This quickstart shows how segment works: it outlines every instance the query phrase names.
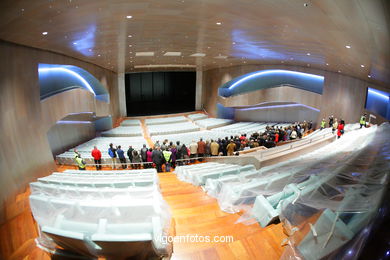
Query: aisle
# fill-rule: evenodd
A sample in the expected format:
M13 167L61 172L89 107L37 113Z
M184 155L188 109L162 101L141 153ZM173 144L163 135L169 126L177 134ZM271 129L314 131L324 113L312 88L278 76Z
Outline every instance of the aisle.
M215 236L233 236L233 242L227 243L199 243L183 242L174 243L174 251L172 259L176 260L195 259L205 259L209 260L220 259L279 259L283 251L281 243L286 236L283 232L281 224L272 225L262 229L257 223L251 225L235 224L236 220L240 217L239 214L229 214L220 210L216 199L209 196L199 187L178 180L175 174L171 173L159 173L161 190L164 198L170 206L175 224L176 236L198 235L214 237Z

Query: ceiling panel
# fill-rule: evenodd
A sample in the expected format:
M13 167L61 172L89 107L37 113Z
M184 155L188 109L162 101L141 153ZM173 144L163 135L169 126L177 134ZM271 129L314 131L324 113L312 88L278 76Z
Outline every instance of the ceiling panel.
M114 71L123 72L138 71L133 66L146 65L173 64L186 66L195 65L208 69L243 64L287 64L305 66L333 71L367 80L374 80L385 85L390 84L389 0L350 0L346 1L322 0L200 0L196 1L182 0L109 0L1 0L0 5L0 39L25 45L61 53L90 62ZM154 57L135 57L136 52L155 52ZM163 56L168 51L181 52L181 56ZM204 53L205 57L190 57L195 53ZM219 56L228 56L224 59L214 58ZM347 50L346 45L352 46ZM129 14L132 18L126 19Z

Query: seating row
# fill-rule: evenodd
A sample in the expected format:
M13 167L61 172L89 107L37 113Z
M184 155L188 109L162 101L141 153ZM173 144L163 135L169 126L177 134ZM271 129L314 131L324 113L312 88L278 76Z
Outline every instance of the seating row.
M188 121L186 117L184 116L174 116L176 117L171 117L155 118L151 118L145 119L145 124L148 126L152 125L167 124L183 122L187 122Z
M159 189L156 169L146 169L144 170L129 170L119 174L115 172L105 171L100 172L94 171L90 172L84 171L68 170L63 173L55 173L30 184L31 189L30 204L33 215L40 227L41 232L45 235L40 237L39 241L43 241L45 246L52 250L58 245L65 250L91 258L103 257L115 259L123 259L144 257L158 258L171 255L172 246L161 239L168 234L171 222L169 207L163 199Z
M229 119L211 118L206 118L208 119L203 119L195 121L195 123L201 127L206 129L210 129L226 125L230 124L234 121Z
M136 119L128 119L123 121L122 120L121 126L140 126L141 124L140 120Z
M163 124L155 125L148 125L148 129L149 133L151 136L156 135L160 135L173 134L191 132L199 131L200 127L191 122L184 122L182 123Z
M243 205L253 204L258 195L268 196L281 191L289 184L294 183L300 183L305 181L312 175L328 174L331 169L335 170L339 166L347 160L359 143L359 140L374 130L368 130L366 129L356 134L347 132L344 140L338 140L317 150L302 156L265 167L261 168L258 175L244 178L234 179L224 179L215 181L206 185L206 189L209 194L216 197L222 210L232 213L242 210ZM289 145L285 145L263 151L259 151L257 156L263 160L288 150L296 148L312 141L311 139L305 139ZM314 141L322 136L315 136Z
M255 166L251 165L242 166L229 164L211 163L206 163L198 165L183 166L179 166L174 170L180 180L185 181L191 183L196 186L205 185L208 179L217 179L223 176L233 175L237 175L241 173L255 170Z
M189 118L194 121L208 118L209 117L205 114L198 113L194 114L191 114L187 116Z
M363 146L357 145L350 160L345 161L341 169L328 181L304 187L292 197L280 202L280 218L290 235L287 252L284 257L289 258L293 250L306 259L326 259L344 258L351 255L351 252L358 252L365 240L372 227L372 223L378 213L378 208L385 204L384 197L389 181L390 157L390 143L388 137L390 133L390 124L380 125L375 132L362 138L369 141ZM260 212L263 208L260 206L255 212ZM256 206L262 204L260 199Z
M121 126L114 128L103 132L102 131L101 136L108 137L127 137L138 136L142 136L142 130L140 126Z

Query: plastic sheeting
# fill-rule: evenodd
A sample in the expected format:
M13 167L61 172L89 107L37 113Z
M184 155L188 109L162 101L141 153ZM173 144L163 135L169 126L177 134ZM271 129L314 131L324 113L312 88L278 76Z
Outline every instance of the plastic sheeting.
M378 212L378 208L389 181L390 165L390 125L386 123L381 125L371 136L367 136L369 142L361 149L354 152L354 157L345 162L344 166L327 181L318 185L314 189L307 187L301 189L300 195L292 200L281 201L281 209L280 218L286 231L290 236L288 240L286 249L281 259L358 259L359 251L370 230L371 224L375 216Z
M111 174L107 171L100 175L96 172L86 173L78 173L76 170L41 178L36 182L30 184L32 193L30 197L30 206L35 219L42 231L38 240L41 247L51 250L56 249L56 244L66 249L83 255L92 256L107 255L116 259L126 258L140 248L140 242L144 243L143 249L149 246L157 255L170 255L172 250L171 245L164 242L163 237L169 235L171 223L171 216L169 207L163 199L159 189L156 172L140 173L142 171L127 171L123 175ZM136 186L125 186L121 188L110 187L111 182L124 182L133 183L139 180L150 179L150 185L140 187ZM97 183L108 183L107 187L79 186L77 185L84 182ZM124 242L128 247L134 246L134 250L127 252L112 249L122 247ZM72 182L77 184L72 186Z
M204 185L211 179L218 179L222 177L233 176L249 172L255 171L255 167L253 165L249 165L243 166L230 164L210 163L199 164L201 165L180 166L175 170L177 175L180 180L191 183L197 186Z
M346 132L343 137L315 151L302 156L269 166L260 169L257 175L243 176L239 179L231 179L225 182L223 180L219 185L220 192L217 190L207 191L217 197L221 209L230 213L234 213L242 210L249 211L257 196L270 196L281 192L286 185L293 183L305 185L318 180L308 178L312 176L317 176L317 179L330 174L333 171L344 164L347 159L352 157L354 152L368 144L370 140L368 137L372 137L377 127L374 127L353 131ZM250 211L249 214L245 214L239 221L248 221L251 217ZM357 126L353 125L348 128L353 129ZM248 223L253 223L253 219Z

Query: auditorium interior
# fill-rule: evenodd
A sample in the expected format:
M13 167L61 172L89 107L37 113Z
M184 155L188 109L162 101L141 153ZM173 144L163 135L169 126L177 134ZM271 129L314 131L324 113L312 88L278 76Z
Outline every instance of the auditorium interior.
M219 260L239 259L284 260L351 259L390 260L390 0L36 0L0 0L0 260L94 259L98 260L163 259L186 260L192 259Z

